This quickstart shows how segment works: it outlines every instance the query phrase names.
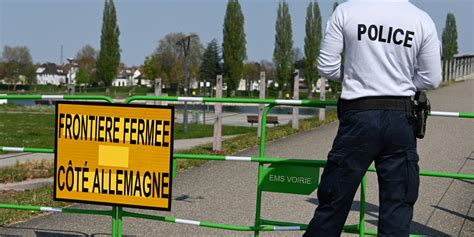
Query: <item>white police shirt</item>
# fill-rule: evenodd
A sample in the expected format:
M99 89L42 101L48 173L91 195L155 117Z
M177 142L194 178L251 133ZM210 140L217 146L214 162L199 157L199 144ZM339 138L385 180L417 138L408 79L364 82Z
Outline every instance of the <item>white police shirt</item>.
M353 99L370 96L414 96L416 89L435 89L441 81L441 74L440 45L434 23L428 14L414 6L406 0L353 0L341 4L337 7L327 24L318 59L318 68L321 75L331 80L342 81L343 88L341 98L346 99ZM342 70L340 54L344 51L344 64Z

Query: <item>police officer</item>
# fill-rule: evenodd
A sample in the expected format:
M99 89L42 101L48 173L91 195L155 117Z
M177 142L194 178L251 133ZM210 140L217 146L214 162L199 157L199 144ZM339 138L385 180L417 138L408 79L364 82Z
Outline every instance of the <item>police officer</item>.
M383 236L408 236L413 214L413 207L418 196L419 178L418 156L416 148L416 138L413 131L413 104L411 100L417 89L435 89L441 81L440 46L435 26L429 15L405 0L350 0L337 7L327 25L318 60L318 68L321 75L331 80L342 81L342 95L338 102L339 128L327 161L317 193L319 204L304 236L339 236L349 213L353 199L362 178L371 163L375 162L379 187L379 206L378 235ZM341 52L345 57L345 64L341 66Z

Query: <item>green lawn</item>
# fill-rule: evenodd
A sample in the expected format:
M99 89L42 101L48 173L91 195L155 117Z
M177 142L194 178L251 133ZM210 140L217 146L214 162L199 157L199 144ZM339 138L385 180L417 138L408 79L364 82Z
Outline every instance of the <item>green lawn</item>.
M54 146L54 114L43 114L19 112L20 113L7 113L3 110L0 110L0 146L29 147L49 148Z

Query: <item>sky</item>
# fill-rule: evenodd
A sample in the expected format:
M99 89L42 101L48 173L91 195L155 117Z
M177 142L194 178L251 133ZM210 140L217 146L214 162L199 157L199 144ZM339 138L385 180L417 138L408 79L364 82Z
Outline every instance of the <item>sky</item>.
M55 62L60 64L61 54L61 44L63 47L63 61L74 56L84 45L89 44L98 50L100 43L100 34L104 1L98 0L0 0L0 52L4 46L27 46L30 50L35 63ZM160 39L170 32L198 33L201 42L205 45L215 37L222 44L222 28L227 0L115 0L120 31L121 58L124 63L129 66L142 64L145 57L151 54L157 46ZM248 61L272 60L274 44L276 12L278 4L278 0L240 0L245 20L245 29L247 44ZM474 0L409 0L414 4L428 13L436 24L440 40L447 13L455 14L457 24L459 53L474 53L474 28L473 24ZM302 49L304 45L306 9L310 0L287 0L292 18L294 47ZM323 29L331 13L334 0L319 0L323 23Z

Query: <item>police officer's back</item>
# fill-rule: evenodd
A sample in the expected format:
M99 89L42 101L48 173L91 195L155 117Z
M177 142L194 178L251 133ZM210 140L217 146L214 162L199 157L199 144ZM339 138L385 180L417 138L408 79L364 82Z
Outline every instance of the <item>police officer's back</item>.
M338 105L340 120L339 129L331 150L328 155L328 162L324 170L318 192L319 204L314 217L311 221L305 236L338 236L341 232L357 188L369 165L375 161L379 183L380 200L378 232L380 236L407 236L413 215L413 207L418 195L419 178L418 173L418 155L416 149L416 139L413 132L413 105L411 98L418 89L435 89L441 81L440 48L435 25L429 16L406 0L352 0L338 6L328 22L318 61L318 68L321 75L331 80L342 81L343 89ZM341 52L345 57L344 67L341 67Z

